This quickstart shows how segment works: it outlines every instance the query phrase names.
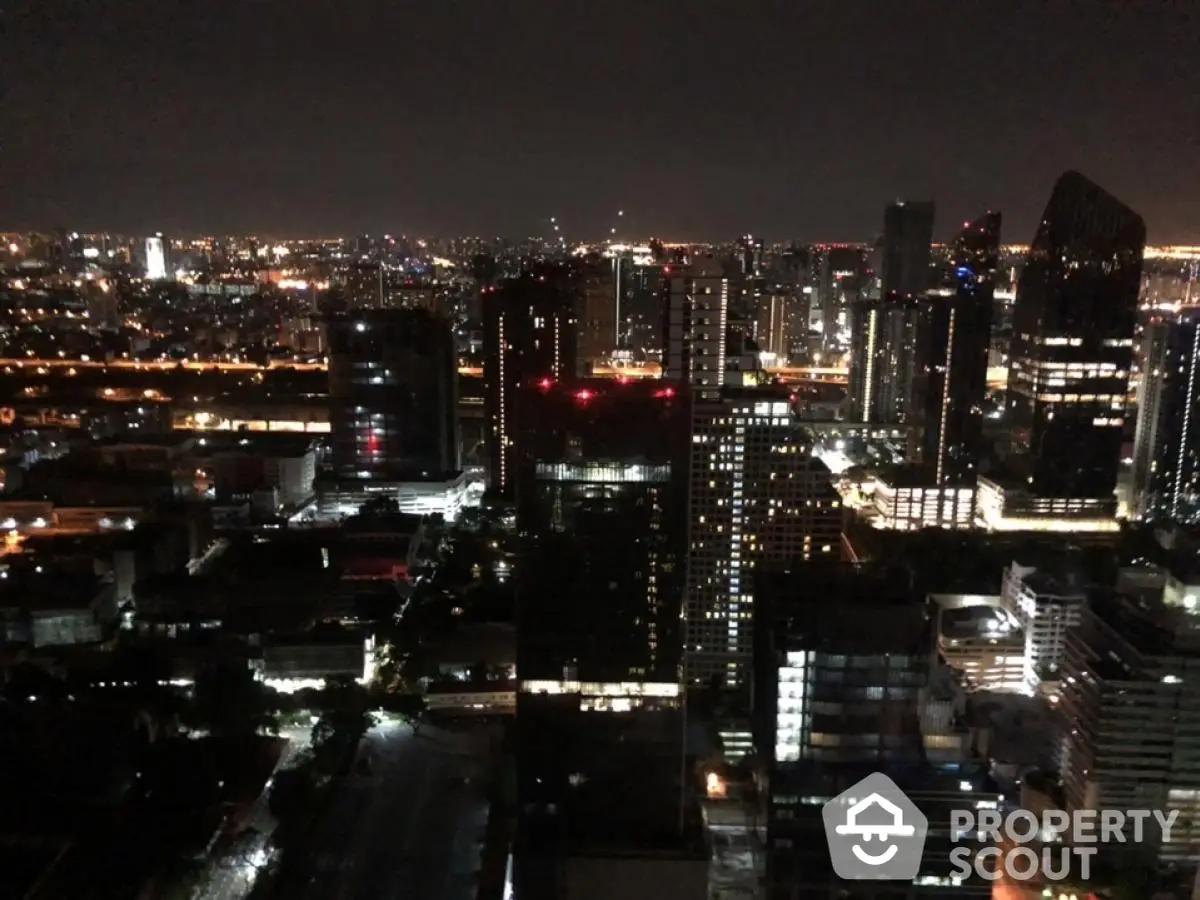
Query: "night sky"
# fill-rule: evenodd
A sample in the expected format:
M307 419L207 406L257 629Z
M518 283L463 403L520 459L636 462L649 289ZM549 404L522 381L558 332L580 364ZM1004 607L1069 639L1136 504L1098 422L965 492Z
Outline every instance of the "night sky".
M182 234L258 231L279 235L379 232L533 235L555 214L571 239L600 237L622 207L629 233L675 239L725 239L751 230L769 239L867 240L879 230L884 202L899 196L937 200L939 239L987 205L1005 212L1005 241L1027 242L1057 174L1076 167L1144 214L1152 242L1200 242L1200 3L1169 0L780 0L8 0L0 59L0 228L54 227Z

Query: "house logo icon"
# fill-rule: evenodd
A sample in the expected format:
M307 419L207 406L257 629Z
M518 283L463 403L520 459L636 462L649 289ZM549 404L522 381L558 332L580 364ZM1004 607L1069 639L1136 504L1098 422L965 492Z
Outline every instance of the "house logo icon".
M928 826L926 817L889 777L880 772L867 777L825 804L822 811L833 869L840 878L855 880L912 880L918 875Z

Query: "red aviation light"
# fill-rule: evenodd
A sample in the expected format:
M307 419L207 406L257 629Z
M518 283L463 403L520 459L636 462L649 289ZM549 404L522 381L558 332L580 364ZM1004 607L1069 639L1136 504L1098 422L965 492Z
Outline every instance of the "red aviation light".
M548 391L553 386L554 382L553 378L545 377L538 382L538 387L543 391Z
M655 392L654 397L664 399L669 399L675 397L675 390L671 387L666 387Z
M595 396L594 392L588 389L581 389L576 394L576 399L581 402L587 402Z

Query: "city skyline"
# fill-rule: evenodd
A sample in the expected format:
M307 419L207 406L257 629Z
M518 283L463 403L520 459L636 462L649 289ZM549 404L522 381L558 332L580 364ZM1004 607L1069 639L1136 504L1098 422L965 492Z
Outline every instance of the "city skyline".
M6 186L0 217L7 227L224 232L260 231L533 234L553 215L570 239L608 233L618 209L626 210L624 230L685 240L753 232L802 241L868 239L875 233L878 207L896 197L935 200L943 213L937 240L984 207L1004 211L1011 237L1033 236L1044 191L1060 171L1078 168L1143 212L1154 244L1200 241L1181 198L1200 187L1184 155L1193 138L1182 124L1198 120L1196 75L1174 63L1179 36L1194 33L1194 12L1151 3L1062 8L1027 2L1008 3L1003 14L957 4L816 3L800 9L741 9L706 3L687 17L686 41L676 8L653 1L623 10L538 9L521 1L463 16L429 5L336 7L317 1L210 4L201 18L180 4L127 0L101 7L21 2L9 14L5 37L9 67L22 75L4 97L14 127L0 154ZM693 117L723 123L685 141L679 128ZM1146 141L1146 134L1169 127L1174 140Z

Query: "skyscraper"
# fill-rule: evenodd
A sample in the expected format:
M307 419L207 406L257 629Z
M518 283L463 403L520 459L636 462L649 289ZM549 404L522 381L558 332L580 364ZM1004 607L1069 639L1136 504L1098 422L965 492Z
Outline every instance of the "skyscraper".
M366 310L333 316L328 323L331 466L339 479L386 481L414 481L443 478L462 469L458 431L456 353L449 320L425 310Z
M811 457L812 437L796 418L786 392L726 389L720 397L696 401L692 429L684 649L684 679L691 684L714 680L731 687L747 683L752 643L754 600L752 581L754 568L762 561L841 557L842 508L827 467Z
M729 313L730 292L728 280L718 262L710 258L705 258L665 276L666 299L663 344L663 374L666 379L691 385L698 397L715 397L725 382L726 356L726 331Z
M1044 513L1112 515L1120 457L1145 235L1145 223L1134 211L1077 172L1067 172L1056 183L1029 252L1020 278L1014 310L1007 398L1013 448L1021 451L1015 465L1024 490L1033 496L1053 500Z
M921 300L910 297L894 297L890 299L867 298L859 300L851 306L851 335L847 421L886 424L904 423L911 407L916 359L918 324L922 308Z
M582 274L580 292L578 352L580 364L588 371L579 374L589 374L594 365L610 356L617 347L617 320L621 287L622 262L617 254L613 260L591 259L584 263Z
M768 896L796 900L826 900L831 897L882 898L961 898L989 896L991 886L976 876L965 883L951 878L949 821L951 809L997 804L999 794L968 754L968 732L956 722L955 697L962 692L935 663L936 610L913 591L904 572L880 565L823 564L817 561L790 568L768 567L753 576L759 603L755 625L753 742L766 772L766 875ZM919 873L911 882L842 882L831 868L821 806L869 774L885 771L933 824L925 842Z
M680 604L683 584L686 525L689 400L685 390L651 380L592 379L527 386L520 391L516 497L522 573L518 590L518 669L524 678L605 682L677 682L680 651Z
M881 279L881 296L886 299L890 297L914 297L923 294L930 286L930 259L935 206L932 202L897 201L885 208L884 225L879 272Z
M1200 416L1193 415L1200 386L1200 312L1189 310L1178 316L1156 316L1145 328L1145 357L1138 397L1138 416L1134 447L1134 514L1149 520L1169 520L1192 523L1200 516Z
M885 208L884 233L879 246L880 296L859 297L851 306L851 341L847 420L887 424L906 422L911 408L916 357L917 327L921 309L920 301L930 286L930 254L934 216L934 203L898 201Z
M577 371L577 336L574 295L569 272L556 266L536 273L526 273L505 281L496 289L487 289L482 299L484 334L484 406L489 486L511 496L515 469L516 397L520 386L548 379L573 378Z
M1200 731L1195 727L1200 710L1200 625L1196 605L1200 580L1186 570L1167 574L1164 581L1125 593L1093 590L1081 612L1081 624L1067 631L1059 708L1068 727L1063 736L1059 764L1066 810L1149 809L1178 813L1179 823L1171 829L1170 842L1113 847L1112 851L1149 852L1163 861L1195 860L1200 848L1200 835L1193 824L1200 815Z
M936 486L974 481L982 449L982 410L986 393L986 381L995 279L998 266L1001 214L990 212L965 225L953 243L952 256L955 285L949 292L935 291L922 305L917 330L912 406L908 418L910 425L910 460L926 467L932 476L929 483Z

